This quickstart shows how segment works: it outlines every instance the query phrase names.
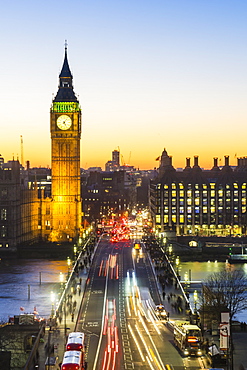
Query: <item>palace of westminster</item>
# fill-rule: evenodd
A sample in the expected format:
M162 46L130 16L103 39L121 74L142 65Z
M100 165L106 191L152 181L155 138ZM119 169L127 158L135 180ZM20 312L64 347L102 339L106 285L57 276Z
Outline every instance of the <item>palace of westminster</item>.
M132 167L120 165L120 154L118 150L112 151L112 159L106 163L105 172L98 168L92 168L85 171L80 168L81 110L79 102L73 90L73 79L68 62L66 46L62 69L59 76L59 86L50 110L51 156L51 168L30 168L28 161L25 169L18 159L6 162L0 155L0 250L14 250L21 245L45 241L60 243L70 242L77 243L87 225L105 217L129 213L138 205L149 209L153 228L156 234L164 234L172 230L176 235L223 236L233 236L246 235L246 224L247 158L237 158L237 167L230 166L229 157L225 156L224 166L218 166L218 159L214 157L211 171L200 168L197 155L192 164L190 158L186 158L186 165L184 169L175 169L172 164L172 159L164 148L160 161L159 168L148 171L140 171Z

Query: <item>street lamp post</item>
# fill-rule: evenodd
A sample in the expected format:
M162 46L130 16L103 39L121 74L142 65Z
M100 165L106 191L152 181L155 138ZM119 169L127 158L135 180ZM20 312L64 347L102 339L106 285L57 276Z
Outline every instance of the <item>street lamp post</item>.
M175 261L176 267L176 271L178 277L179 275L179 262L180 264L179 256L177 256Z
M64 274L61 272L60 272L59 277L60 283L61 293L62 295L63 288L64 278Z
M194 292L194 307L195 315L197 312L197 308L198 294L196 289Z
M67 280L69 278L70 270L71 263L71 259L68 257L67 256L67 261L68 269Z
M67 335L67 330L66 315L66 304L67 298L65 293L64 298L64 329L65 341L66 343L67 337L66 339Z
M188 278L188 274L186 271L184 275L185 287L185 292L187 298L187 290Z

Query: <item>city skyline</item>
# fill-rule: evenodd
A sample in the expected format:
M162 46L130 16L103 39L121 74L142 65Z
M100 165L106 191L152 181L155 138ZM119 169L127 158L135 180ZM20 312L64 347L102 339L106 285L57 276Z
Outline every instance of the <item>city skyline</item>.
M16 1L3 5L1 29L3 36L1 66L2 71L1 106L1 154L7 161L21 156L20 139L22 134L24 161L30 160L32 166L51 166L51 144L49 128L49 110L58 86L58 79L64 56L64 42L68 40L68 59L74 79L74 91L78 95L82 111L81 167L104 167L114 149L119 149L124 162L141 169L151 169L158 166L156 159L165 148L172 157L174 167L185 167L185 158L198 155L200 167L209 168L213 167L213 157L219 157L219 165L224 165L224 155L230 155L230 165L236 165L236 157L247 156L245 141L247 114L246 110L247 82L246 64L247 58L246 44L247 28L246 22L247 4L243 1L209 1L205 3L193 1L177 1L131 2L95 1L88 4L73 0L68 7L65 1L44 2L37 4L25 0L20 3Z

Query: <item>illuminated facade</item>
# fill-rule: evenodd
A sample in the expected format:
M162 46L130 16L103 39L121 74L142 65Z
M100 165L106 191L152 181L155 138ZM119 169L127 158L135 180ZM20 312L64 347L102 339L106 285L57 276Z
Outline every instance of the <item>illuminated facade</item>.
M190 167L190 158L187 158L186 166L183 171L176 171L172 165L172 159L167 154L166 150L164 150L161 157L160 165L157 177L151 181L150 188L150 208L154 225L157 232L175 231L177 235L226 236L246 235L246 225L247 221L246 212L247 168L247 158L238 158L238 165L233 169L229 164L229 157L225 155L225 163L223 167L218 167L217 158L214 158L214 167L210 170L202 170L198 164L198 157L194 156L194 165Z
M81 198L80 175L80 149L81 127L81 110L78 99L75 95L72 82L73 78L69 66L67 56L67 47L65 47L65 54L64 61L61 72L59 76L59 86L57 94L52 103L50 114L51 152L52 176L51 204L50 233L49 240L62 242L76 240L79 236L81 225Z

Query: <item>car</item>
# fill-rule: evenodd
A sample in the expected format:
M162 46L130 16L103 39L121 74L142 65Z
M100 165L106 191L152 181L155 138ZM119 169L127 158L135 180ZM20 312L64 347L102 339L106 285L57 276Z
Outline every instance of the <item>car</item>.
M167 313L163 304L160 304L156 306L156 312L157 316L161 319L166 319L167 317Z

